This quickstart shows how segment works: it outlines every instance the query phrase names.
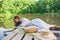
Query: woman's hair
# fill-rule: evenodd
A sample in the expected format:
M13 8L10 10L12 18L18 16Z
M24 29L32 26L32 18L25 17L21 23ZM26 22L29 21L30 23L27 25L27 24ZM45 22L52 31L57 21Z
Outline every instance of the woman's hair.
M20 17L18 16L14 16L14 19L18 19L16 18L20 19Z
M18 16L14 16L14 22L16 23L15 19L20 19L20 17Z
M19 19L20 20L20 17L18 16L14 16L14 20L15 24L16 27L20 25L22 22L20 21L18 22L16 23L15 19Z

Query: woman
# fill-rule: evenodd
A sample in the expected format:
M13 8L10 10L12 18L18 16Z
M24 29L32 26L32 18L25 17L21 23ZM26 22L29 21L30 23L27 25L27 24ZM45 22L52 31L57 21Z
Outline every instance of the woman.
M15 16L14 19L15 25L16 27L21 26L22 27L27 25L30 21L29 19L25 18L21 18L17 16Z
M38 18L31 20L31 21L26 18L22 18L22 20L20 17L16 16L14 17L15 27L18 27L18 26L23 27L23 26L26 27L25 30L26 32L30 32L28 31L32 32L36 32L37 29L38 31L39 33L39 30L47 28L49 29L50 28L50 24L48 24L42 20ZM13 30L8 31L8 30L3 28L2 30L0 27L0 40L2 40L4 36L4 32L12 32ZM52 27L57 27L53 25L52 25ZM15 30L16 28L13 29ZM6 33L9 34L11 33Z
M30 27L35 28L31 26L34 26L38 28L38 32L39 31L42 29L47 29L52 28L50 27L57 28L55 27L57 26L48 24L42 20L38 18L34 19L30 21L29 19L25 18L21 18L17 16L14 17L15 26L18 27L18 26L23 27Z
M48 29L49 31L50 25L51 24L48 24L42 20L38 18L31 20L31 21L26 18L22 18L22 19L17 16L16 17L15 15L14 20L16 27L20 26L21 27L25 26L24 27L25 33L22 38L22 40L25 36L27 31L27 33L30 33L39 32L43 30L44 29ZM34 40L34 37L32 37L32 40ZM32 33L31 35L33 35ZM35 34L35 36L36 36L36 35Z

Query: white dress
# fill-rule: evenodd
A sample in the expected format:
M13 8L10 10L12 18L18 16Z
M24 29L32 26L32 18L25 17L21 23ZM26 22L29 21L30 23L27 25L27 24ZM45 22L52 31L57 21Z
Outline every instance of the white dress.
M42 20L38 18L32 20L31 21L28 25L28 26L32 26L33 25L38 27L38 30L45 29L49 29L50 28L50 24L48 24Z
M30 20L26 18L25 18L20 19L22 20L22 24L20 24L20 26L25 27L25 26L29 27L36 26L38 27L38 31L40 31L42 29L49 29L50 28L50 24L48 24L42 20L38 18L34 19L30 21Z
M23 22L19 25L23 27L25 27L29 22L30 24L30 20L26 18L22 18L21 21Z

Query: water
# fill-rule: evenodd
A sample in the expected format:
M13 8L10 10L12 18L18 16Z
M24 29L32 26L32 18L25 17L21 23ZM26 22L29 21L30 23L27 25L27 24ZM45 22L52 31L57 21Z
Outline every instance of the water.
M0 29L0 40L2 40L3 36L4 38L4 33L3 32L7 29L1 28Z
M6 31L10 29L0 28L0 40L2 40L5 36L4 35L4 31ZM5 34L9 35L13 32L8 32Z
M57 40L60 40L60 37L58 37Z
M1 28L0 29L0 40L2 40L4 37L4 31L7 31L9 29ZM5 33L8 35L12 33L10 32Z

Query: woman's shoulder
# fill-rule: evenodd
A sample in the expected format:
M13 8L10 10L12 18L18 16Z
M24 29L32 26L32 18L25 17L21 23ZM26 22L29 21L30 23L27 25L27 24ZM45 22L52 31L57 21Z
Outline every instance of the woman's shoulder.
M23 19L28 19L26 18L20 18Z
M29 19L25 18L21 18L22 22L23 20L26 21L31 21Z

